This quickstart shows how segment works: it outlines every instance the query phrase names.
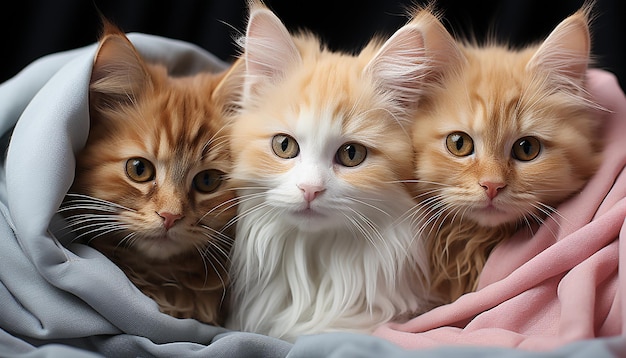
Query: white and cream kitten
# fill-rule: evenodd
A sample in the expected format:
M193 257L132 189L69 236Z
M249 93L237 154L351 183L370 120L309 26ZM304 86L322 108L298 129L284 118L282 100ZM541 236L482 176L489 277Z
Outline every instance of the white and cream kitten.
M429 65L423 57L424 38L419 25L409 22L384 42L375 39L358 55L330 52L310 32L291 35L274 13L260 3L252 3L242 57L247 68L241 114L235 121L231 141L234 164L231 177L238 187L239 205L236 238L232 254L232 313L226 327L292 340L301 335L333 331L369 332L384 322L429 309L427 255L421 238L416 236L417 224L403 219L414 203L406 182L413 175L413 157L409 118L414 108L414 98L420 95L422 78L429 73Z

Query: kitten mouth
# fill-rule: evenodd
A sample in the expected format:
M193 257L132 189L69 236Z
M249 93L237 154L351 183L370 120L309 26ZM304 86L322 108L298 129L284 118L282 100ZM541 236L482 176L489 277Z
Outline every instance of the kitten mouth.
M147 236L143 236L135 245L137 245L139 250L147 257L154 259L164 260L190 249L190 247L185 242L180 240L180 236L171 234L167 233Z
M496 214L505 213L504 211L492 206L487 206L489 207L485 207L477 210L482 214Z
M151 237L151 240L156 243L164 243L164 244L176 242L178 238L181 235L177 235L170 231L166 231L161 234L155 235Z
M175 238L171 237L166 234L163 235L155 236L150 237L147 241L148 242L153 246L157 246L161 247L174 245L175 243Z
M292 212L292 214L298 217L311 218L317 217L321 217L326 216L321 213L309 207L303 209Z
M298 209L292 210L285 215L288 222L299 230L307 232L318 232L327 228L329 224L329 215L323 210L307 208L302 208Z
M475 221L482 225L491 227L499 225L503 223L511 220L511 212L507 211L506 208L502 208L493 204L494 203L489 203L486 205L474 208L471 212L468 213Z
M482 213L506 213L506 211L499 208L491 202L488 203L488 204L484 206L477 209L477 211L481 212Z

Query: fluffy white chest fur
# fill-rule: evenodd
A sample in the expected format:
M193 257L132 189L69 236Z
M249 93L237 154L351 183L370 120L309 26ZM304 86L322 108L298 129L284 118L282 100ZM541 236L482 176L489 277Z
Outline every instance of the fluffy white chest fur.
M385 196L386 207L376 209L364 204L359 209L369 220L354 221L353 225L332 226L329 230L304 231L289 223L287 218L268 214L266 210L255 210L263 199L248 201L241 204L238 212L245 213L239 221L232 259L233 291L233 305L229 328L259 333L291 341L301 335L333 331L370 332L379 325L400 315L417 313L427 308L428 301L424 281L424 274L427 270L427 261L422 242L416 235L415 224L404 216L414 204L399 191Z

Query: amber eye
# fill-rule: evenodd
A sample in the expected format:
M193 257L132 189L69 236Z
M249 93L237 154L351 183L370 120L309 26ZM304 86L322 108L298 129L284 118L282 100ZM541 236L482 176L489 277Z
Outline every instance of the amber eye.
M224 173L218 170L213 169L202 171L195 175L193 179L193 186L196 191L203 193L210 193L214 191L219 187L222 182Z
M290 159L296 157L299 153L299 146L296 140L292 137L285 134L277 134L272 139L272 148L275 154L279 157L285 159Z
M367 151L366 147L360 144L356 143L346 143L341 146L336 153L336 161L340 164L347 167L353 167L358 165L362 163L365 159L367 155Z
M132 180L136 182L141 183L149 181L154 180L155 176L155 169L153 164L148 160L144 158L138 157L130 158L126 163L126 173L128 177Z
M541 144L539 140L535 137L524 137L517 140L513 146L512 151L512 157L520 161L530 161L536 158L539 154L541 150Z
M461 157L471 155L474 151L474 144L472 138L467 134L463 132L455 132L448 135L446 139L446 145L448 149L453 155Z

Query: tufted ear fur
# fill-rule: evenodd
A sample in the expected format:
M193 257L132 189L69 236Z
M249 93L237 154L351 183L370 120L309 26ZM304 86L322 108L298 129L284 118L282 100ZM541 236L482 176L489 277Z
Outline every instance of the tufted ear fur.
M222 75L222 77L219 83L211 95L211 99L214 103L222 108L222 112L226 118L231 118L231 115L238 113L240 109L240 104L242 95L245 70L245 63L243 59L239 57Z
M527 65L527 70L545 72L550 80L556 84L571 88L578 88L582 85L586 71L590 61L590 37L589 22L591 6L586 5L575 13L564 20L556 27L538 49Z
M115 103L126 103L131 101L148 86L152 86L151 79L144 62L135 48L122 31L112 23L104 19L104 30L94 60L90 83L90 94L92 103L97 107L109 106Z
M416 103L430 85L437 83L440 76L448 67L453 66L464 59L454 40L433 12L431 7L416 9L410 21L391 36L382 46L367 66L365 70L370 72L386 89L392 91L402 107L410 107Z
M246 78L244 84L244 99L257 92L259 84L267 81L274 82L283 78L286 69L301 61L300 54L287 29L278 17L260 1L249 2L250 12L244 43L244 55L246 71Z

